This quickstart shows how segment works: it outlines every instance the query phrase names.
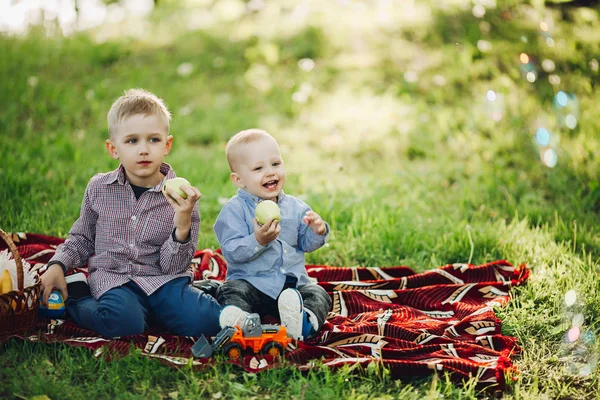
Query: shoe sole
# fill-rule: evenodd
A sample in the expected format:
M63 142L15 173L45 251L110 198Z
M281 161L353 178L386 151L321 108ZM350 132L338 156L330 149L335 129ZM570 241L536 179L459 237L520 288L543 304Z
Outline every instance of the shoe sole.
M228 326L232 327L237 326L243 328L245 321L246 321L247 313L238 307L233 305L229 305L224 307L221 311L219 315L219 324L222 329Z
M287 335L292 338L298 340L302 340L303 313L304 311L302 298L299 292L294 289L285 289L280 295L278 301L278 307L280 316L281 324L286 327Z

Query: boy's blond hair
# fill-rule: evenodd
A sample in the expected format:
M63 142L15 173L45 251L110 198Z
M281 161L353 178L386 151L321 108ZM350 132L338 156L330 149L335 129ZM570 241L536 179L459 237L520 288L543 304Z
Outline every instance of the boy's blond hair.
M226 155L229 166L231 171L235 171L236 166L234 160L238 155L237 149L241 146L240 145L246 144L265 138L269 138L277 143L274 137L264 130L260 129L253 128L251 129L243 130L234 135L228 142L226 148Z
M171 114L168 110L163 100L152 93L143 89L129 89L113 103L107 117L110 137L114 135L117 125L124 119L132 116L141 114L146 116L153 115L163 117L167 126L167 133L169 130L171 118Z

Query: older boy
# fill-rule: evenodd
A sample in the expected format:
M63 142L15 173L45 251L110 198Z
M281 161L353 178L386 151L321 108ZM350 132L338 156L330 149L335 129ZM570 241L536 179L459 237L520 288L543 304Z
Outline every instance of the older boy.
M151 93L140 89L128 91L114 102L108 114L110 139L106 140L106 149L112 158L120 161L120 166L112 172L94 175L86 188L79 219L74 223L64 244L59 246L42 279L43 302L47 303L50 292L58 288L66 300L67 311L79 325L107 337L116 337L143 333L151 318L176 335L197 336L202 334L213 335L219 331L219 313L222 307L211 297L190 285L192 274L189 266L197 245L200 219L197 202L201 195L197 188L188 186L180 187L188 195L185 199L171 189L161 193L165 180L176 177L172 168L162 160L171 150L173 138L169 133L170 114L162 100ZM68 277L68 293L65 275L68 270L86 263L89 268L89 282L77 274Z
M305 268L304 252L311 252L323 246L329 233L329 226L307 204L283 192L286 174L279 148L275 139L263 130L252 129L240 132L229 140L226 150L226 156L231 170L230 179L238 188L237 195L232 197L220 212L214 227L224 256L228 262L227 281L217 289L216 297L222 305L235 305L244 311L273 315L279 314L282 324L287 326L288 335L296 339L306 339L315 333L324 322L331 307L331 299L324 289L310 281ZM255 206L262 200L272 200L279 205L281 212L281 222L269 220L261 227L255 217Z

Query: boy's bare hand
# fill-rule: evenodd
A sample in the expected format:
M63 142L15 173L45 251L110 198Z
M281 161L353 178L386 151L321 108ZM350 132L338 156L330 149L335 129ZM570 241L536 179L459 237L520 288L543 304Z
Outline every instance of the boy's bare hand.
M186 200L175 191L170 188L165 189L164 195L170 205L174 208L175 212L174 223L176 230L175 234L178 240L183 241L187 240L191 227L191 218L193 209L195 204L202 196L200 192L196 187L183 185L179 188L187 194Z
M281 226L277 220L270 219L265 223L261 227L255 217L254 221L254 231L257 241L261 246L265 246L269 243L277 238L281 230Z
M68 298L68 294L66 282L64 274L62 268L59 264L52 264L45 273L41 276L41 288L42 294L41 296L43 305L47 308L49 296L54 289L58 289L61 293L64 301Z
M327 229L325 223L320 216L316 213L312 211L308 211L303 218L303 222L309 226L313 231L315 233L319 235L325 235Z

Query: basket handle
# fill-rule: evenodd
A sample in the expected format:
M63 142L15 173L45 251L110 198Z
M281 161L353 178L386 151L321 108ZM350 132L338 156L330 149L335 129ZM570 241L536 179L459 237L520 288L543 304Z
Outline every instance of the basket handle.
M16 264L17 280L18 286L18 290L22 292L24 288L24 276L22 260L20 255L14 243L9 235L0 228L0 236L6 243L14 258Z

